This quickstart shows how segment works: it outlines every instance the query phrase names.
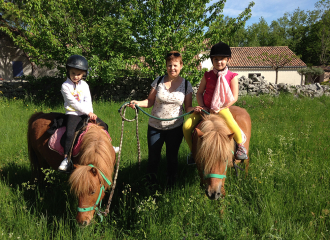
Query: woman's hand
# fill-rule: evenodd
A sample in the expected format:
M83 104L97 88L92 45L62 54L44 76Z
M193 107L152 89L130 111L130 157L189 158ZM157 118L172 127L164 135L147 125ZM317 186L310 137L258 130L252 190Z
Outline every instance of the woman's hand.
M97 118L97 115L91 112L88 114L88 116L90 120L94 120L94 122Z
M135 109L135 105L139 106L138 105L138 101L135 100L131 100L133 101L130 101L129 105L127 105L133 109Z
M194 107L194 112L198 112L199 113L203 110L204 110L208 112L209 112L209 108L208 108L204 106L198 106Z

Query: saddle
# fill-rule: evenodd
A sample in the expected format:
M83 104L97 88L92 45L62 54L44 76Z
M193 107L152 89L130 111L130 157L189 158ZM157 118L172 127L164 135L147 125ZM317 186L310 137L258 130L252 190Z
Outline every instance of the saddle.
M52 126L47 131L51 136L49 139L48 143L48 147L62 156L64 156L64 138L63 136L66 130L65 122L64 119L65 115L61 114L60 116L55 119L54 120ZM73 146L71 150L71 155L72 157L76 157L79 153L83 137L89 129L92 124L93 126L93 123L89 123L88 120L89 120L87 116L81 120L77 126L75 135L76 135ZM104 130L107 134L111 142L111 138L109 134L106 130Z

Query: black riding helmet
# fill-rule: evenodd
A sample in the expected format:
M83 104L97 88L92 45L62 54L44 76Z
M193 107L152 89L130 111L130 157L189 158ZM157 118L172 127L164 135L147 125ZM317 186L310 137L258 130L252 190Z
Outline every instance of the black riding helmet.
M212 46L210 53L210 57L218 56L231 57L231 51L230 47L226 44L220 41L220 42Z
M81 70L86 71L86 76L84 76L84 80L86 78L88 70L88 63L86 59L83 56L79 55L73 55L69 57L66 64L67 76L68 78L69 76L69 69L72 68L80 69Z

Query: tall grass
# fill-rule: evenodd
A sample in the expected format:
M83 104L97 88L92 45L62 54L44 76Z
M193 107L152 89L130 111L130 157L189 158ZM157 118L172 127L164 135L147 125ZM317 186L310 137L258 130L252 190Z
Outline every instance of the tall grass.
M227 175L226 186L227 197L218 201L208 200L199 184L196 166L186 166L185 159L188 149L187 144L183 141L179 154L179 179L174 188L166 188L165 159L165 150L162 151L162 162L159 171L160 186L154 189L147 185L145 178L147 155L147 142L146 135L148 118L143 114L139 113L139 134L141 145L142 162L140 171L138 166L135 130L136 124L125 122L123 146L119 176L109 216L102 222L95 216L95 222L86 228L80 228L75 221L77 202L71 194L67 185L67 176L52 170L46 172L48 187L40 188L30 178L30 169L27 153L26 131L28 118L33 112L40 111L49 112L54 111L63 112L62 106L52 107L14 99L10 100L0 98L0 176L0 239L187 239L330 239L330 220L330 182L329 151L328 147L330 140L330 97L312 98L296 98L290 95L283 95L279 97L264 96L240 98L237 105L246 108L252 119L252 135L250 149L250 168L247 178L241 172L237 178L234 171L230 170ZM109 125L110 134L114 145L119 145L121 129L121 119L117 111L122 103L96 102L93 111ZM134 118L133 110L127 109L127 118Z

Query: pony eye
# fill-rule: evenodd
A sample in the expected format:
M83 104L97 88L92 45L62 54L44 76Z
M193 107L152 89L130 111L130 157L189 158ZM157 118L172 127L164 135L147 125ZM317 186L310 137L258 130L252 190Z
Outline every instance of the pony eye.
M97 191L93 190L89 193L92 195L96 193L95 192Z

